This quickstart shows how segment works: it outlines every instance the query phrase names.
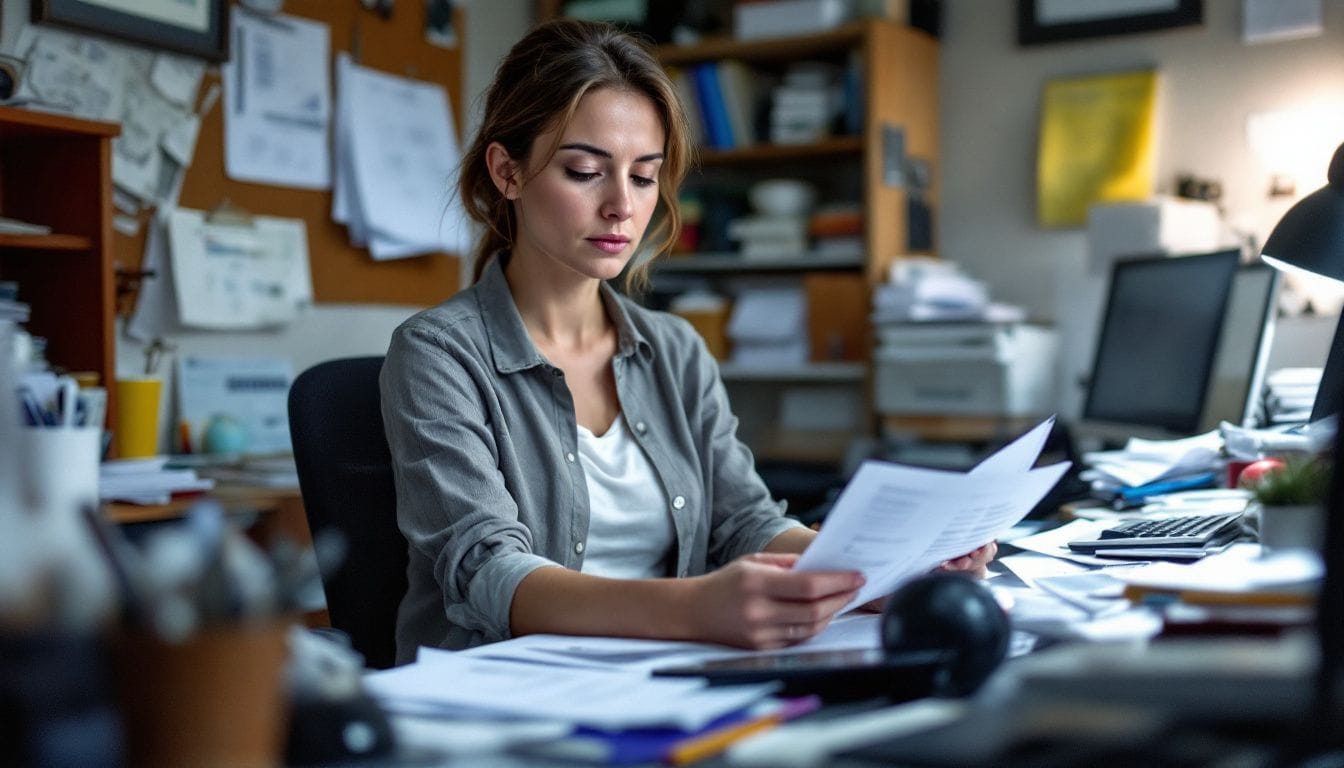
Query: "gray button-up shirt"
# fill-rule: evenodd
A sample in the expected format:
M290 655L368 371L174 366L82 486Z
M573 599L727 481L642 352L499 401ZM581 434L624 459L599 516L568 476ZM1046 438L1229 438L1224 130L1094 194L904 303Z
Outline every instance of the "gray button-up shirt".
M382 407L394 467L399 525L409 544L408 591L400 607L397 631L397 661L411 661L420 645L458 649L510 637L510 607L516 586L534 569L553 565L580 569L591 515L582 465L567 458L577 450L576 411L562 371L547 362L532 343L508 289L501 256L493 259L480 281L440 305L413 316L395 330L381 375ZM676 532L675 576L699 575L746 553L761 551L775 536L799 523L787 518L756 473L750 452L736 437L736 426L716 365L692 327L678 317L642 308L604 284L601 296L618 332L618 350L612 363L621 410L658 476Z

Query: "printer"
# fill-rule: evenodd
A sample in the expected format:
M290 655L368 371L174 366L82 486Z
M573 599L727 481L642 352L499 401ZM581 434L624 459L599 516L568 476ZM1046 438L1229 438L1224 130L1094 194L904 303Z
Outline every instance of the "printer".
M1024 322L976 322L918 323L884 323L877 328L878 344L875 354L874 403L877 412L884 415L930 415L1012 417L1053 413L1056 409L1054 385L1056 377L1057 341L1055 329Z

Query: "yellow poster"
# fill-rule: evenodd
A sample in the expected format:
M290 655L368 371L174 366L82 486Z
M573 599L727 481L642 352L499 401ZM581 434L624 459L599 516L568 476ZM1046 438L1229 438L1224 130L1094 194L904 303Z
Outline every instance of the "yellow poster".
M1038 157L1038 220L1045 227L1081 226L1086 223L1088 206L1095 202L1144 200L1152 194L1155 162L1155 116L1157 73L1151 70L1108 75L1053 79L1044 89Z

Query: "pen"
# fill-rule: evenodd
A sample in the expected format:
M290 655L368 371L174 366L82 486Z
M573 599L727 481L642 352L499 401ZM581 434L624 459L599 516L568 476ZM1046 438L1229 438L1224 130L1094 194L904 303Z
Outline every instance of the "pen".
M760 717L729 725L690 738L672 747L664 761L671 765L680 766L696 762L720 753L736 742L754 734L762 732L782 723L818 709L822 701L819 696L812 695L788 700L776 711Z
M1209 485L1216 481L1218 473L1208 472L1184 478L1155 482L1123 489L1117 492L1114 498L1113 505L1116 509L1122 509L1141 504L1147 497L1170 493L1176 491L1204 487Z

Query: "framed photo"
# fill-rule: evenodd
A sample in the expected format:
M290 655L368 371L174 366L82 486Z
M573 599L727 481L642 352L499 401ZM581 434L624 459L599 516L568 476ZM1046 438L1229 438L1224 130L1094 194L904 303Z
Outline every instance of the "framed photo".
M33 0L32 9L33 20L105 35L152 47L170 50L218 62L228 59L228 26L229 0Z
M1203 0L1091 0L1085 3L1074 0L1018 0L1018 43L1023 46L1069 40L1149 31L1202 24Z

